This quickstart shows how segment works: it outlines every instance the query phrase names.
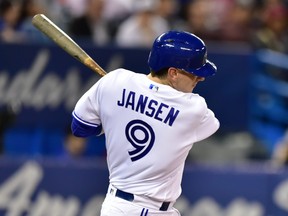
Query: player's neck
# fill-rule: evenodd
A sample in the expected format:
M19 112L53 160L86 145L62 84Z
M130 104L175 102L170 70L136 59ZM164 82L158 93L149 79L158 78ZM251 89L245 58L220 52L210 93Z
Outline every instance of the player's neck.
M149 74L147 75L148 79L149 79L157 83L171 86L168 80L166 79L161 79L157 77L152 77L151 74Z

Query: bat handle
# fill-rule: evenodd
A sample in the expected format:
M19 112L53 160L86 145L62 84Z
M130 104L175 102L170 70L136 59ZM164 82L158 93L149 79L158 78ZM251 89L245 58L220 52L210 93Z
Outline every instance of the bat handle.
M91 58L87 58L84 60L84 64L91 69L96 72L101 76L103 76L107 74L104 69L103 69Z

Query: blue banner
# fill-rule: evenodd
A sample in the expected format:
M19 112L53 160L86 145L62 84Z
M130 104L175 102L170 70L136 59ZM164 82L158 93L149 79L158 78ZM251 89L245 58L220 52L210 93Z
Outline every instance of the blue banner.
M65 133L71 122L71 114L76 103L83 93L91 87L100 77L53 43L49 44L0 44L0 123L0 139L2 134L5 152L9 155L58 155L62 150L61 148ZM221 124L219 132L230 132L248 130L248 111L249 67L250 57L249 53L236 54L231 52L219 53L217 49L211 49L208 58L217 65L218 71L216 76L209 78L197 85L195 91L204 97L208 105L215 113ZM149 50L137 49L121 49L114 47L97 47L86 44L80 46L107 71L122 67L140 73L148 73L147 59L149 54ZM100 149L93 148L88 154L103 155L103 138L95 140L100 143Z
M58 47L52 46L28 45L8 45L2 44L0 47L1 51L0 66L0 106L8 105L17 111L20 111L17 116L15 124L21 127L66 127L70 119L72 110L80 96L99 79L99 76L66 53ZM91 48L88 50L94 58L106 69L111 70L124 65L132 69L137 65L140 59L147 58L147 51L138 51L135 59L133 55L127 53L127 51L113 50L97 48ZM147 72L147 68L140 65L137 71L142 72ZM125 61L129 59L129 63Z
M86 67L57 46L52 44L0 44L0 108L7 106L11 107L13 111L17 113L16 119L14 121L14 126L21 127L43 127L62 128L67 126L70 122L71 112L76 102L82 94L98 80L99 76ZM244 130L248 128L247 124L248 120L248 85L250 62L250 54L223 53L219 53L216 49L210 51L208 58L215 62L218 68L218 72L216 76L211 78L207 78L205 82L201 82L194 91L204 96L209 106L215 113L221 123L221 130L225 132ZM147 65L147 61L149 50L135 49L121 49L113 47L95 47L87 44L82 47L100 65L107 71L121 67L141 73L148 73L149 69Z
M10 215L11 216L51 216L99 216L102 202L105 196L108 185L108 173L105 161L101 160L70 160L41 158L32 160L1 158L0 163L0 216ZM182 216L203 216L201 215L226 216L286 216L288 213L288 170L284 168L277 168L262 164L255 164L232 166L218 166L188 165L184 172L183 182L182 186L183 192L175 206L180 211Z

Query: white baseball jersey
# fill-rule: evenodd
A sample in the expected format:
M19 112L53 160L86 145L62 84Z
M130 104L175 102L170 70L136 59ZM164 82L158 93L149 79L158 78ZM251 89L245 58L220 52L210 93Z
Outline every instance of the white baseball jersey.
M160 84L150 80L146 75L137 73L123 69L118 69L109 73L103 77L82 96L78 102L73 113L79 119L88 124L95 125L102 125L106 137L107 159L110 176L110 183L117 188L127 192L139 195L145 195L160 201L175 201L179 196L181 192L181 183L184 164L186 158L193 144L210 136L219 128L219 122L215 117L213 112L208 108L204 99L197 94L180 92L167 85Z

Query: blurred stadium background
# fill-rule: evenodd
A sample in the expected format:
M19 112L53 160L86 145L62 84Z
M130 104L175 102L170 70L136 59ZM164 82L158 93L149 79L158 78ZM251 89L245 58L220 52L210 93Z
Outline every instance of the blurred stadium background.
M108 183L108 174L105 162L105 136L77 139L70 134L71 113L76 102L83 93L99 79L97 75L71 57L32 26L31 19L36 13L44 13L65 31L107 71L121 67L148 74L147 59L150 47L155 36L168 29L186 30L195 33L204 39L208 48L208 57L218 66L218 74L197 86L196 92L203 96L220 121L221 126L218 132L208 139L194 145L188 158L183 180L183 193L176 206L184 216L283 216L288 214L288 137L287 133L288 117L288 65L287 0L103 0L10 0L0 0L0 147L1 151L0 164L0 216L51 216L98 216Z

